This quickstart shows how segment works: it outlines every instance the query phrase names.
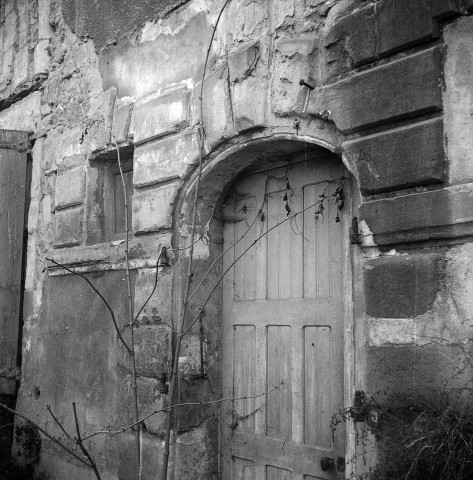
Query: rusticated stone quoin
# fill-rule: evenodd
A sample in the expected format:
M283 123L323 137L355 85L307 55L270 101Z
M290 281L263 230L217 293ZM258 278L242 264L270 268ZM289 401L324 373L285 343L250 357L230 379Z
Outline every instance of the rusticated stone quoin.
M354 66L358 66L407 48L433 40L440 36L440 27L437 19L444 19L460 13L460 8L455 0L383 0L342 17L334 24L327 34L324 40L325 45L329 47L342 40Z
M316 114L325 110L331 112L331 118L342 132L346 134L409 117L416 116L430 112L441 110L442 106L442 95L440 87L440 51L436 47L386 64L355 75L350 78L320 89L312 94L308 109L310 113ZM402 78L403 82L398 81Z
M432 308L436 295L440 288L440 281L444 262L441 254L417 254L414 255L388 256L368 261L365 266L364 273L364 280L366 304L366 312L369 316L385 318L408 318L415 317L424 313Z
M361 217L365 220L373 234L375 243L380 245L447 238L463 237L471 234L473 230L473 184L467 184L434 191L412 194L362 203L360 210Z
M343 144L343 149L356 166L362 193L369 194L399 189L414 186L442 182L445 178L445 155L443 141L443 125L441 119L436 119L360 138Z

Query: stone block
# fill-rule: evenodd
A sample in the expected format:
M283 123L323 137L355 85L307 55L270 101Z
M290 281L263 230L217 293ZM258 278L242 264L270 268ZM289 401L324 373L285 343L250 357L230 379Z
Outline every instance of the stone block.
M271 83L271 107L273 112L280 117L285 117L292 114L299 116L304 107L308 93L307 88L302 88L299 84L299 79L304 79L310 84L316 83L317 74L316 69L312 68L318 63L310 56L295 60L287 57L276 51L273 62L273 71L272 76L274 80ZM311 98L315 93L311 93Z
M106 465L107 471L115 474L119 480L128 480L137 478L138 469L134 434L130 433L125 433L117 436L111 436L107 438L106 457ZM143 467L142 480L152 480L156 479L156 472L160 471L159 461L162 457L162 444L161 439L143 433L141 442L142 454L142 463Z
M88 127L85 132L90 143L90 147L93 153L105 149L106 145L110 143L111 139L111 131L112 121L117 93L117 89L113 87L91 99L90 105L89 114L92 119L104 119L93 123L94 124Z
M179 373L184 378L193 378L202 375L202 370L204 367L201 362L201 348L203 348L202 356L205 362L206 354L206 342L202 343L199 335L188 334L183 340L180 352L179 363Z
M284 37L278 38L275 43L275 49L281 53L281 55L288 57L293 57L294 55L309 56L318 46L319 41L316 35L312 34L302 35L292 38ZM229 71L232 71L231 67Z
M60 209L84 203L85 195L85 169L80 167L65 172L57 176L56 183L56 209Z
M139 377L137 380L138 394L138 403L140 415L141 417L145 417L158 410L162 409L164 405L164 401L167 397L167 395L161 394L159 390L160 381L155 379ZM159 412L147 418L144 422L147 432L153 435L160 435L164 437L166 421L166 414L163 412Z
M133 229L135 233L142 233L160 230L166 228L171 228L172 224L172 213L174 200L179 186L176 182L156 188L143 190L135 190L133 198Z
M218 68L205 79L203 91L203 112L202 114L208 149L211 149L233 134L233 124L228 79L228 68L226 64ZM194 101L200 104L197 93ZM200 92L200 88L198 86L195 93Z
M206 377L196 378L192 379L188 378L181 382L180 395L180 403L207 402L212 399L211 397L211 393L208 387L208 381ZM179 430L184 431L199 426L202 421L202 418L208 418L212 413L216 413L216 404L211 405L204 405L199 407L194 405L190 406L190 405L181 407L179 411Z
M358 74L334 84L322 88L312 94L307 111L314 114L326 110L330 111L330 118L344 134L350 133L385 123L440 110L442 106L440 55L438 48L434 48L403 58Z
M3 27L4 43L4 51L12 47L17 41L17 21L18 17L14 10L11 13L7 14L4 23Z
M75 245L81 244L83 239L83 209L82 207L76 208L57 211L54 216L55 224L55 238L54 243L55 247Z
M18 130L30 132L34 132L41 119L41 102L42 92L36 91L29 95L25 98L14 104L7 109L0 112L0 128L12 130Z
M248 77L253 72L257 65L260 55L260 43L256 42L239 50L228 57L228 67L230 82L233 83L237 83L242 81Z
M134 155L134 186L138 188L180 177L184 177L189 165L197 163L200 153L199 136L198 132L190 132L171 137L172 138L159 140L136 148Z
M325 36L324 41L325 46L329 48L336 43L345 39L345 47L349 54L354 65L357 66L372 60L376 58L377 54L376 21L375 8L374 4L359 10L349 15L340 18L332 27Z
M235 130L240 132L249 129L265 125L266 112L267 80L264 74L265 69L260 68L261 46L258 41L242 49L228 57L229 76L232 92L232 105Z
M473 0L463 0L463 5L465 9L468 13L473 13Z
M118 143L126 142L128 137L130 125L134 104L133 100L129 97L125 97L117 100L115 107L114 114L113 112L112 131L113 137L116 141Z
M361 203L360 215L374 235L374 242L379 245L417 241L464 237L473 234L473 184L469 183L433 191L417 193Z
M443 19L460 14L461 12L460 8L458 4L457 0L431 0L431 13L433 18L439 19Z
M137 371L142 376L158 379L162 373L166 373L169 371L172 354L172 334L170 329L167 325L161 324L162 325L145 326L143 325L135 329L136 358L135 358Z
M420 348L414 345L379 347L369 347L366 352L366 392L371 395L376 394L378 401L386 399L391 402L397 402L411 398L416 399L425 398L432 402L445 405L451 401L455 402L459 400L457 392L472 388L471 375L471 365L469 358L471 347L471 342L462 345L442 344L442 339L432 339L431 343Z
M155 325L164 322L171 324L173 320L172 303L172 276L167 271L168 269L160 268L155 293L146 304L138 319L138 323L145 325ZM139 309L147 301L154 287L156 280L156 268L147 268L139 271L136 279L135 292L135 304ZM141 251L141 258L143 255L143 251Z
M427 184L441 182L445 179L445 156L443 142L443 128L442 119L435 119L364 137L356 140L346 142L342 145L345 153L356 165L361 193L369 194Z
M439 28L437 22L431 18L431 0L383 0L377 4L378 30L378 49L381 56L418 44L439 36Z
M189 123L190 93L184 88L180 88L167 94L148 101L144 100L136 104L132 116L130 133L134 135L134 139L135 145L151 140L164 135L176 132Z
M194 79L201 78L203 65L212 30L212 24L206 11L202 10L183 16L176 26L165 32L159 23L147 22L146 27L142 30L141 41L135 41L133 36L129 36L126 41L121 41L114 45L109 45L98 53L99 66L105 88L114 85L118 87L121 96L128 96L141 99L170 85L176 85L184 79ZM121 2L123 8L119 8L116 12L120 19L124 19L123 10L128 4L131 9L136 9L136 3ZM150 11L151 7L145 3L141 3L146 12L142 21L152 18ZM104 18L108 18L110 11L109 3L98 2L107 10ZM244 12L246 18L246 9L239 9ZM93 15L87 15L86 18L93 18ZM97 46L95 35L93 43ZM261 8L265 13L267 9ZM161 3L155 5L165 5Z
M355 11L338 19L327 33L323 42L329 49L337 43L343 41L354 67L390 54L439 37L440 33L438 21L459 14L459 8L455 0L383 0Z
M262 78L257 78L251 77L240 83L236 83L232 88L233 113L235 130L239 132L258 127L263 127L266 123L266 114L267 80Z
M2 84L6 83L10 83L12 76L13 72L14 58L14 47L9 48L4 50L3 55L1 68L1 72L0 83Z
M432 309L437 293L440 289L440 285L445 263L443 255L435 254L420 254L396 256L387 256L367 261L364 270L364 285L366 308L366 314L373 317L388 318L412 318L423 314Z
M473 182L473 163L470 158L473 150L473 118L471 114L473 110L473 97L471 93L473 89L473 17L461 17L444 28L445 51L444 78L445 87L444 96L444 120L449 166L449 180L451 184Z
M179 435L176 440L175 479L213 479L218 478L216 473L218 470L218 441L219 437L218 430L218 424L214 417L202 420L199 426Z

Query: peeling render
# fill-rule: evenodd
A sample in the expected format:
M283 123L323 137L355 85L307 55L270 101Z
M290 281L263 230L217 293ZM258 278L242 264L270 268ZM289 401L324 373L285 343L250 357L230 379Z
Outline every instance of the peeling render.
M471 354L473 310L472 181L471 63L467 53L473 50L471 2L405 0L402 10L391 1L331 0L231 0L222 15L211 46L210 40L223 3L209 0L134 1L8 0L0 5L0 129L26 132L31 167L27 215L27 238L23 250L25 279L15 297L23 302L21 366L13 354L0 365L0 400L16 401L16 410L61 436L45 407L50 404L68 431L74 431L71 402L77 403L82 432L125 426L132 422L132 361L118 341L107 311L84 280L46 262L48 257L86 276L110 301L122 326L127 316L125 234L117 229L117 148L125 165L133 167L129 259L135 305L141 306L153 291L162 246L169 252L169 264L159 267L157 287L135 324L138 406L142 417L162 408L169 399L166 389L176 339L170 326L182 313L198 166L204 137L203 170L199 192L196 228L194 285L198 284L211 264L216 264L189 305L189 315L194 316L216 284L216 289L206 307L202 330L196 325L185 338L179 357L180 402L218 402L180 409L176 418L168 479L223 479L219 447L223 353L222 324L222 203L234 180L248 167L264 169L292 159L303 162L324 158L343 159L349 184L346 211L358 219L359 243L349 244L350 217L345 222L346 263L344 273L348 298L345 305L345 406L351 406L355 390L371 395L383 390L416 392L428 396L441 390L446 398L460 390L471 396L471 365L464 358ZM88 446L105 480L127 480L137 476L133 433L129 430L117 436L96 435ZM39 455L31 457L18 442L12 449L22 463L34 466L36 478L82 480L95 476L44 436ZM143 480L157 479L164 449L165 415L161 412L146 418L140 439ZM363 466L360 449L347 434L346 475L361 473L376 461L376 454ZM0 322L0 341L20 334L20 318ZM1 293L9 279L0 273ZM209 63L204 75L205 54L210 47ZM315 90L300 85L301 78Z

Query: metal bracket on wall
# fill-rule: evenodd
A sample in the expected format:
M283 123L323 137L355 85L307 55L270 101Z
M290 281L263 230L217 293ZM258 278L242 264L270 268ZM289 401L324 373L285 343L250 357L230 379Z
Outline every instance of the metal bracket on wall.
M353 216L349 235L350 237L350 243L353 244L358 245L362 243L361 239L361 235L359 232L358 218Z

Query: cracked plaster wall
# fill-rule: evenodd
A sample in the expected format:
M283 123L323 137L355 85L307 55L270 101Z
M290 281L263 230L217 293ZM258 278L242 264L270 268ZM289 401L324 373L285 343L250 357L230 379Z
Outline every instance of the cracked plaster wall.
M464 52L473 42L465 33L471 23L469 3L404 1L402 10L388 0L375 2L303 0L273 1L232 0L223 16L212 47L204 88L203 117L209 158L248 142L285 136L326 144L343 155L361 190L360 217L369 236L357 281L366 291L355 299L356 335L358 342L356 388L369 390L419 386L451 389L444 379L455 378L455 389L468 387L469 366L462 366L471 349L471 242L471 183L465 174L471 153L462 140L472 126L467 107L455 101L472 93ZM49 403L70 428L70 403L76 400L85 431L126 423L131 419L130 364L118 345L105 312L81 280L46 268L45 255L80 269L109 296L122 319L126 314L123 291L124 244L108 236L107 170L114 158L113 137L123 150L132 148L134 167L133 230L130 252L136 301L139 305L152 289L159 247L184 243L189 233L187 200L182 198L198 159L200 81L207 47L222 1L159 2L153 11L140 1L129 2L130 18L112 10L105 29L95 23L94 15L74 1L30 2L27 21L29 62L24 76L13 62L1 77L2 100L41 83L41 88L0 113L0 127L26 129L34 140L32 194L29 217L22 377L18 409L53 429L44 407ZM161 270L157 292L140 317L137 329L140 409L144 414L163 405L157 378L166 369L172 342L167 324L176 313L179 281L177 266ZM182 412L172 466L175 478L217 478L217 409ZM219 391L219 302L214 302L207 311L205 367L209 382L198 381L200 346L198 334L190 334L182 352L183 399L215 399ZM107 479L124 479L133 476L132 435L96 438L90 447ZM52 478L88 478L86 473L45 440L38 469ZM163 419L159 415L145 422L143 445L146 478L153 478L161 456ZM219 231L202 212L203 239L195 246L199 257L211 261L218 253ZM2 3L2 22L23 22L24 1ZM242 168L236 156L221 174L227 182ZM21 58L23 44L4 33L11 45ZM317 88L310 93L298 84L301 77ZM210 187L204 199L210 204L214 192ZM181 237L172 237L178 227Z

